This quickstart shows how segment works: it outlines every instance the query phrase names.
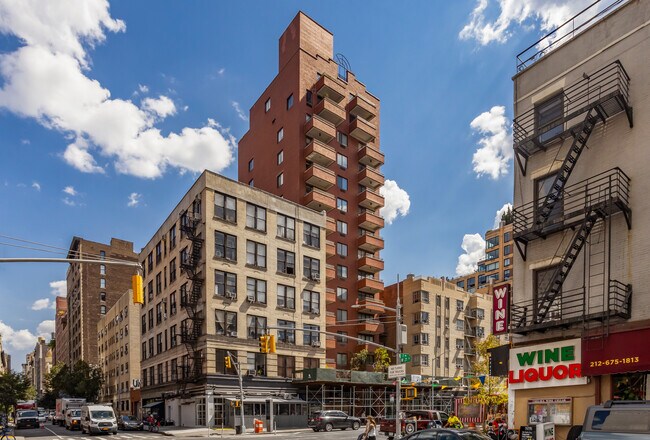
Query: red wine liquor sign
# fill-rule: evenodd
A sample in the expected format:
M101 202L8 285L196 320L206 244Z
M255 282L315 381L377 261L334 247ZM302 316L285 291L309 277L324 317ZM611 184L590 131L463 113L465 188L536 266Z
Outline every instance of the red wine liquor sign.
M493 288L493 324L492 333L495 335L503 334L508 332L508 314L510 290L510 284L504 284Z

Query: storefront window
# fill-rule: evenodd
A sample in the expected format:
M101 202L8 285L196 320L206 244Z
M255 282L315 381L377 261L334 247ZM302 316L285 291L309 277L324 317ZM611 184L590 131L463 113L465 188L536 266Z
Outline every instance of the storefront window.
M613 378L613 400L645 400L649 398L646 392L648 384L648 378L649 374L645 373L634 373L636 374L614 375Z
M559 398L555 399L537 399L528 401L528 423L532 425L534 424L552 422L558 425L570 425L572 418L572 402L571 398Z

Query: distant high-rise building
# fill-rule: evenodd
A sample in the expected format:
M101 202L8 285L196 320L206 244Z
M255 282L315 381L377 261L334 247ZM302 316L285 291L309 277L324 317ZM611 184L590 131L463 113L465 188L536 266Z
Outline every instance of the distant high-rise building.
M32 384L36 390L37 398L42 397L45 391L45 377L50 372L52 365L52 349L43 337L38 337L36 346L35 346L32 357L33 362L32 375Z
M55 308L55 346L53 360L53 364L55 365L60 362L67 364L69 363L69 333L67 325L68 324L67 303L67 299L64 297L56 297Z
M133 246L131 242L113 238L108 245L87 240L80 237L73 237L68 254L68 258L91 259L97 260L97 263L70 263L67 274L67 317L69 365L74 365L77 361L82 360L90 364L98 364L96 325L101 316L105 314L131 286L132 275L136 274L136 269L128 266L103 264L101 260L114 259L137 262L137 255L133 251Z
M0 333L0 374L11 371L11 356L3 349L2 342L2 336Z
M384 287L380 274L385 266L379 252L385 247L380 232L385 223L378 210L384 206L384 198L379 194L385 179L379 168L384 164L384 155L380 151L379 121L380 102L353 73L345 57L333 53L333 34L300 11L279 39L279 60L278 73L250 110L250 127L239 143L238 175L240 181L319 211L327 212L328 219L327 264L324 271L327 282L327 330L378 342L382 328L370 330L364 326L350 324L372 319L383 312L381 294ZM347 369L351 355L364 344L341 338L327 338L327 364ZM309 234L302 241L308 244Z

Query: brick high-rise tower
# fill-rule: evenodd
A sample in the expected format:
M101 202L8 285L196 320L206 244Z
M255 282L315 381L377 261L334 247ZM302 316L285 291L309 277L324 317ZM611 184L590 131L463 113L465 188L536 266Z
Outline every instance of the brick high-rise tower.
M375 318L384 312L381 296L384 286L379 275L385 264L378 254L385 246L379 232L385 224L378 211L384 204L384 198L378 193L385 180L378 168L384 163L384 156L379 150L379 99L367 91L365 85L358 81L345 62L336 62L333 58L333 34L300 11L279 39L279 73L250 109L250 128L239 144L238 176L241 181L317 210L327 211L328 219L327 237L326 292L320 293L327 303L327 330L378 342L384 326ZM327 364L348 368L350 356L361 348L373 348L341 338L327 338ZM309 243L312 237L306 237L302 242Z

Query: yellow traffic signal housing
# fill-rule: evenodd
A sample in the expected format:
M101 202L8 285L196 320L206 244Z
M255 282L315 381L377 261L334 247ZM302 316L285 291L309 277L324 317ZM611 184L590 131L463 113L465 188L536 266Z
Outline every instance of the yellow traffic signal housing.
M267 335L261 335L259 338L259 347L260 353L268 353L269 351L269 336Z
M417 388L415 387L404 387L406 388L402 388L401 393L402 391L401 396L402 400L412 400L416 398L417 396Z
M230 406L233 407L240 407L240 400L234 400L230 401Z
M268 336L269 340L269 353L276 353L276 339L275 335L270 335Z
M133 303L142 305L144 302L143 284L143 280L141 275L132 275L132 285Z
M232 368L231 356L226 356L225 359L225 367L228 369Z

